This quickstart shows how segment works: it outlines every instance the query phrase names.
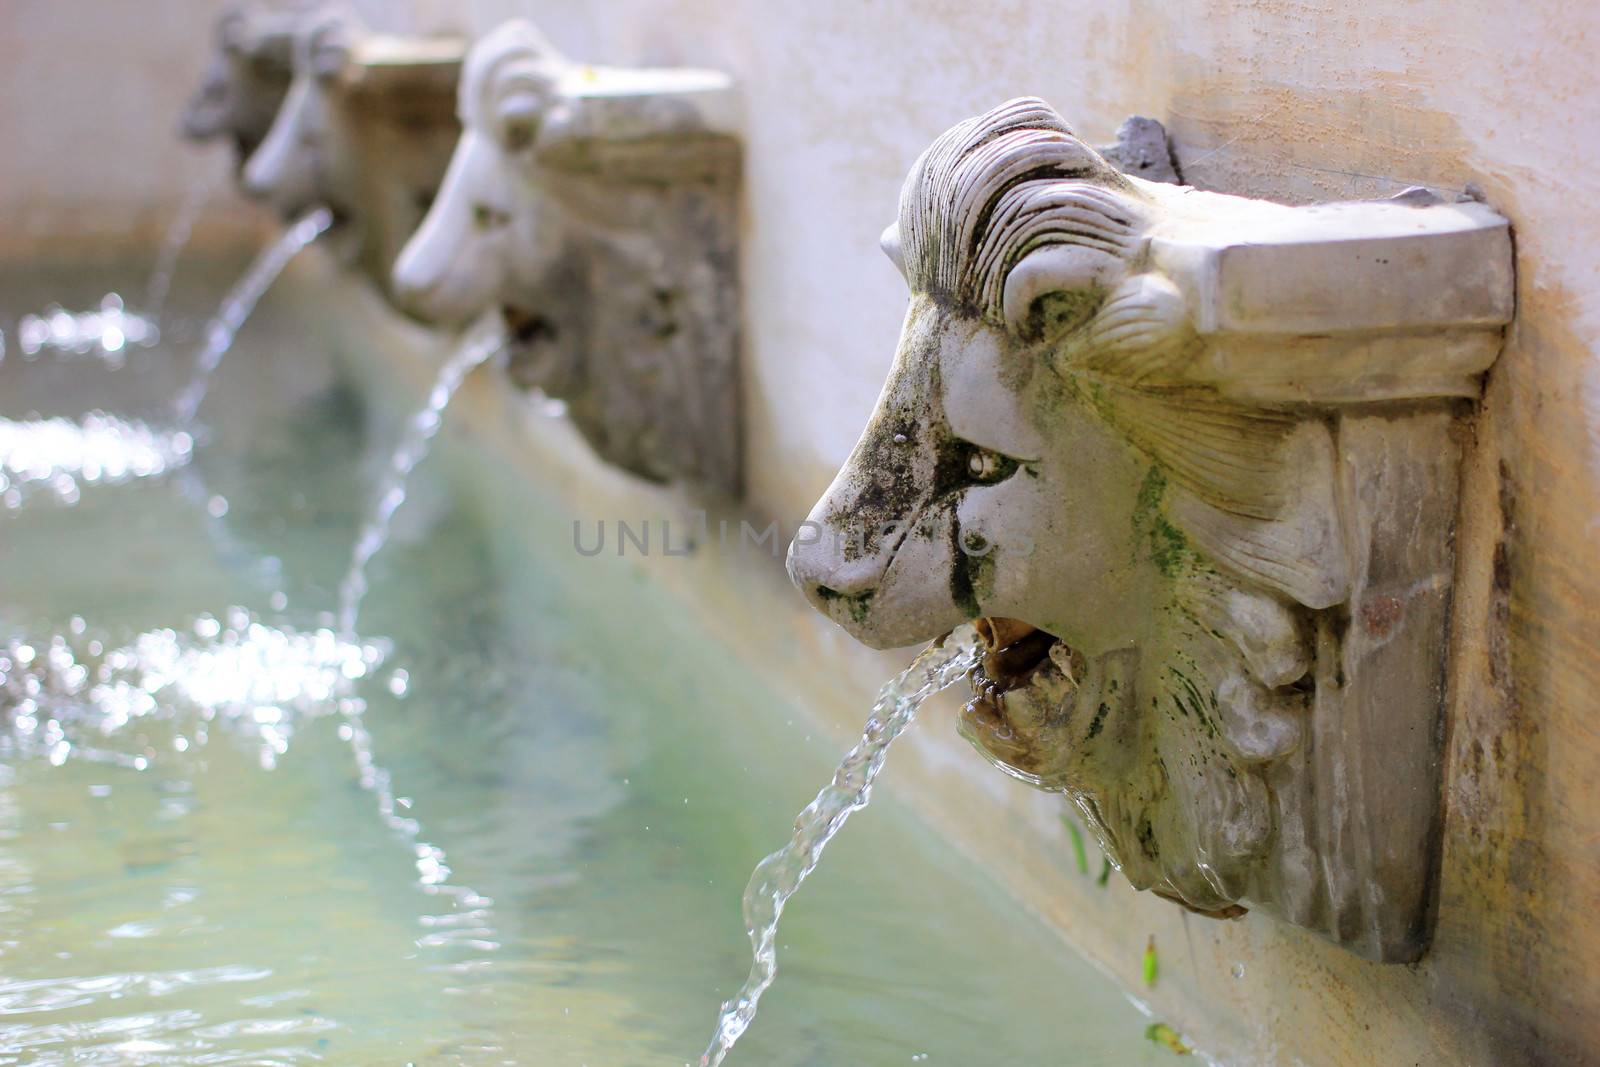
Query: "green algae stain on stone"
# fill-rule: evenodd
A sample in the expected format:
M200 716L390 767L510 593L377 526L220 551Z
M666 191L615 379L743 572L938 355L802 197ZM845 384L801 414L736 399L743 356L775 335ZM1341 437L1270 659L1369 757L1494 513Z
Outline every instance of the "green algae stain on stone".
M1105 702L1100 702L1089 728L1085 740L1093 740L1102 730L1106 719L1110 711L1109 705Z
M819 595L825 601L841 600L845 602L853 620L859 625L865 625L870 609L871 593L853 596L837 592L831 589L824 588L817 591Z
M1162 507L1165 492L1168 484L1166 475L1159 465L1152 465L1138 491L1133 518L1134 537L1147 539L1149 557L1164 577L1173 578L1180 574L1192 560L1187 537L1167 517Z

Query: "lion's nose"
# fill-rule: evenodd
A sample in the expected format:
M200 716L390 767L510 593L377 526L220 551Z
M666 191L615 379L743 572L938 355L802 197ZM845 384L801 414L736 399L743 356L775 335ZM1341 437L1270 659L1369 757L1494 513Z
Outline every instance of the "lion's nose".
M248 160L241 177L241 186L246 195L254 199L266 199L273 193L277 183L277 176L274 169L267 160L262 159L259 151Z
M839 622L841 612L848 616L859 615L869 604L873 595L873 589L850 593L819 582L812 582L796 579L796 583L814 609Z
M847 564L825 537L808 538L802 533L791 545L788 553L787 568L791 580L817 610L827 614L842 606L847 607L852 603L864 605L871 597L877 586L881 569L868 561L860 561L854 566Z
M392 296L403 311L424 322L432 322L438 317L431 300L439 284L439 277L429 254L416 240L407 243L391 270L390 284Z

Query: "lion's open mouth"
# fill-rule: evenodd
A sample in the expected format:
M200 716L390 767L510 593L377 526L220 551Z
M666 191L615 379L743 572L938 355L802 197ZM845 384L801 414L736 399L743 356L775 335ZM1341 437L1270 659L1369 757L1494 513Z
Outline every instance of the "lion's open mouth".
M530 345L539 341L553 338L555 333L553 324L543 316L531 311L510 305L501 305L501 315L511 340L522 345Z
M502 304L500 311L508 342L507 368L512 380L522 388L540 391L552 398L562 398L570 393L572 385L569 362L565 360L562 346L557 344L559 331L554 321L545 315L512 305Z
M1053 681L1060 682L1054 675L1065 674L1070 681L1072 674L1061 669L1063 663L1070 663L1073 657L1070 649L1055 636L1019 620L997 617L984 617L974 622L986 650L978 665L968 674L974 697L966 707L966 716L987 728L994 741L1012 740L1012 731L1006 716L1006 695L1031 686L1041 678L1041 672L1050 671Z

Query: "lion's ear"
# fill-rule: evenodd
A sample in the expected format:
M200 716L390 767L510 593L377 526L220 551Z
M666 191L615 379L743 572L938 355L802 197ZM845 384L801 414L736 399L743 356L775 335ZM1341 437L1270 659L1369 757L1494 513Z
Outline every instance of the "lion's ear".
M898 223L893 223L882 232L879 242L880 247L903 277L908 277L901 242Z
M1025 256L1009 271L1002 289L1001 311L1009 328L1020 337L1051 339L1084 323L1103 302L1107 290L1127 269L1122 255L1093 244L1060 243L1047 245Z
M1168 278L1154 273L1143 273L1124 279L1100 303L1087 325L1050 352L1050 361L1060 373L1087 372L1130 386L1179 384L1197 348L1197 336L1184 296Z
M551 105L552 97L531 84L520 88L498 101L496 119L499 138L504 148L513 153L518 152L532 145Z
M252 59L262 50L259 44L252 40L249 21L243 10L234 9L225 14L218 24L217 33L218 44L224 52Z
M1082 377L1093 385L1087 392L1094 406L1163 472L1169 488L1165 503L1171 517L1199 551L1219 565L1309 607L1322 609L1347 598L1351 579L1349 558L1335 503L1336 453L1328 427L1320 420L1285 411L1246 407L1223 399L1213 391L1184 380L1198 340L1184 296L1170 280L1153 272L1121 279L1092 311L1088 322L1048 353L1052 367L1068 378Z

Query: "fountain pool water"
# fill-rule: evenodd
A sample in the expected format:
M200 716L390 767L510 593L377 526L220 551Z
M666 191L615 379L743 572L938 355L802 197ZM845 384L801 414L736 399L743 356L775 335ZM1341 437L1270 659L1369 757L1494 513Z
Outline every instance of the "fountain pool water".
M120 295L114 292L103 295L95 311L73 312L54 304L41 313L22 315L18 325L18 343L23 360L33 360L46 350L65 358L93 356L113 368L120 368L126 361L128 348L151 347L159 341L160 333L154 317L127 310Z
M237 607L217 617L205 613L183 629L164 627L142 633L122 645L91 631L81 616L69 619L67 631L40 638L14 634L0 644L0 703L7 709L9 729L0 738L0 759L44 758L57 767L74 758L145 770L170 753L184 753L209 743L215 732L254 751L262 769L273 769L302 723L341 708L354 684L383 663L384 646L343 641L326 628L305 632L266 624ZM136 731L145 741L130 751L123 738Z
M67 504L77 502L85 485L117 485L133 479L155 477L189 464L194 444L188 432L155 430L143 421L126 419L93 410L76 420L59 417L16 421L0 417L0 507L15 510L42 488Z
M160 322L179 261L210 192L210 181L200 181L192 185L162 240L145 289L143 309L129 310L118 292L105 293L94 310L75 312L53 303L43 313L22 315L17 325L19 351L25 360L33 360L46 351L63 358L93 356L114 369L124 366L129 348L154 346L160 339ZM3 336L0 332L0 361L5 353Z
M80 745L58 764L19 732L23 698L0 695L0 729L17 739L0 763L0 1046L22 1061L136 1064L524 1064L605 1067L684 1063L704 1045L707 1005L730 997L751 951L733 918L751 866L831 771L837 751L794 698L715 646L669 594L641 578L630 560L574 554L571 511L455 435L439 435L383 552L372 559L357 639L337 635L337 594L373 491L363 453L392 448L391 418L337 384L319 286L292 276L253 322L206 403L212 438L189 463L229 506L218 519L188 504L176 478L99 486L72 508L30 505L0 514L0 642L28 639L33 669L58 638L91 673L110 652L134 650L117 669L143 713L119 715L54 688L53 716ZM729 1061L783 1067L938 1063L1166 1064L1172 1055L1144 1040L1145 1017L980 870L955 853L886 788L784 912L782 996L771 997ZM399 814L424 813L428 839L449 852L449 878L425 883L404 834L377 818L339 730L342 697L365 701L364 720L396 786ZM6 366L0 417L71 410L33 387L62 377L42 362ZM221 521L240 550L281 557L285 610L206 528ZM137 390L136 376L81 385L106 410L147 417L106 390ZM179 378L187 353L156 347L151 372Z

